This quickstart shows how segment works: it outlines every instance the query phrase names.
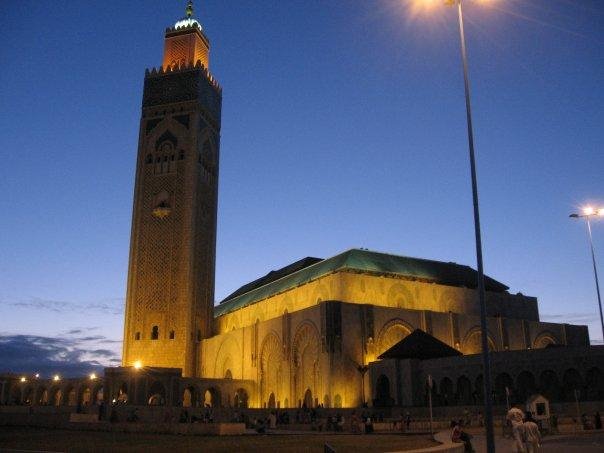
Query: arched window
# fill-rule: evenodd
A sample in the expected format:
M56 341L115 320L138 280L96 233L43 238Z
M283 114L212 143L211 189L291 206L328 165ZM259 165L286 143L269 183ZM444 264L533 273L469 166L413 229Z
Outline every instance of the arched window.
M146 163L149 164L153 162L153 156L150 154L148 154L146 159Z
M159 337L159 330L158 326L153 326L152 328L151 335L151 339L153 340L157 340Z
M175 337L175 331L173 330L171 330L169 334L169 338L172 339L176 338Z
M197 340L198 342L201 341L202 337L201 332L202 331L198 329L197 332Z
M141 335L140 332L136 332L135 335L135 340L139 340L141 339Z

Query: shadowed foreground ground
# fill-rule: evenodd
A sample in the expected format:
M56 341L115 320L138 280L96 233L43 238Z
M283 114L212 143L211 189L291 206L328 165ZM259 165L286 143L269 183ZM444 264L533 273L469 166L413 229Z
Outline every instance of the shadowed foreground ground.
M383 452L419 448L437 444L424 435L377 434L371 435L298 434L292 435L281 435L277 434L213 437L101 432L58 430L35 428L9 427L0 427L0 450L12 449L63 452L92 451L130 452L134 451L155 452L164 451L181 452L185 451L234 452L322 452L324 443L328 443L338 452L360 451L367 452Z

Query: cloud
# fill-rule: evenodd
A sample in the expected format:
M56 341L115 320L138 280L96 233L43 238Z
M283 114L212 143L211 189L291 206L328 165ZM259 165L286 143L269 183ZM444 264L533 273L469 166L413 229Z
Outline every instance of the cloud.
M64 332L68 335L75 335L83 333L83 330L81 329L75 329Z
M89 350L89 354L94 354L92 355L103 357L110 358L115 358L115 352L107 349L98 349L90 351Z
M99 313L115 315L123 315L124 303L124 298L111 298L85 303L79 303L68 301L61 301L36 297L30 297L24 300L14 301L1 300L2 304L17 307L30 309L51 311L57 313L80 313L84 314Z
M541 315L540 317L542 321L549 322L562 322L572 324L589 324L595 320L595 313L580 313L574 312L572 313L561 314Z
M0 356L3 360L0 364L0 372L9 372L33 374L38 372L44 375L58 373L66 377L75 377L85 375L92 371L101 372L103 367L120 363L118 352L109 349L89 347L93 345L89 339L83 339L64 337L59 338L30 335L0 335Z

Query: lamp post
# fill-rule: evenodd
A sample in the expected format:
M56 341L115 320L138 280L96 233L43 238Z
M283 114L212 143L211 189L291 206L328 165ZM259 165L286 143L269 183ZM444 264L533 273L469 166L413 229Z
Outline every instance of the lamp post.
M462 7L462 0L445 0L445 4L449 6L457 5L460 40L460 46L463 70L465 95L467 127L473 204L475 239L478 279L477 286L480 310L483 374L484 378L483 382L485 399L485 417L487 452L491 453L495 452L493 421L493 412L491 399L485 396L492 394L490 359L488 345L488 338L486 300L484 278L481 233L476 169L473 132L467 56Z
M604 339L604 316L603 316L601 299L597 269L594 249L592 235L590 219L592 217L604 217L604 208L595 209L592 207L586 207L581 214L576 213L570 214L570 218L585 218L587 226L593 266L595 281L601 324L602 334Z

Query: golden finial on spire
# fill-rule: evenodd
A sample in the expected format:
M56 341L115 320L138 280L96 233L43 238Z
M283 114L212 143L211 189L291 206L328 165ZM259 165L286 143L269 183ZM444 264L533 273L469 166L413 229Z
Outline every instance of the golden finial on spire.
M187 6L185 10L187 19L188 18L191 18L193 14L193 4L192 0L189 0Z

